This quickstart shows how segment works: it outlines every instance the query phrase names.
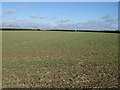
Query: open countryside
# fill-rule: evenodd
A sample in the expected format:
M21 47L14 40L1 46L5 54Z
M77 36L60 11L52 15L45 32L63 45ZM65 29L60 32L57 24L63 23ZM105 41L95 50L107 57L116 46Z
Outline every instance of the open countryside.
M114 33L106 33L84 32L65 32L53 31L55 32L47 31L2 31L3 37L3 87L6 88L12 87L13 88L19 88L23 87L27 88L31 87L34 88L38 87L43 88L90 88L90 87L94 88L117 87L118 85L118 34Z
M1 39L1 43L0 45L2 49L0 53L2 53L2 88L4 89L8 88L13 89L13 88L18 89L24 88L37 89L44 89L48 88L57 90L64 89L75 89L79 90L81 88L86 89L92 88L90 89L99 88L113 88L117 89L120 85L119 80L119 67L118 69L119 63L118 56L119 43L118 41L120 30L118 23L119 15L118 10L120 6L120 2L104 2L78 2L82 0L75 0L72 3L72 0L68 0L68 2L62 2L62 0L57 0L57 2L36 2L36 0L33 2L24 2L13 0L17 2L4 2L0 3L1 6L0 11L0 18L1 22L0 23L2 26L0 27L2 34Z

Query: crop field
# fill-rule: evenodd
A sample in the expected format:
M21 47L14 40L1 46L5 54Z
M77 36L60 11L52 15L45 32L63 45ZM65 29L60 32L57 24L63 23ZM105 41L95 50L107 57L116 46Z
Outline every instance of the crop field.
M116 33L106 33L84 32L67 32L47 31L3 31L2 34L2 50L3 48L2 55L2 70L3 68L2 75L2 84L3 88L114 88L112 87L117 88L118 86L118 34Z

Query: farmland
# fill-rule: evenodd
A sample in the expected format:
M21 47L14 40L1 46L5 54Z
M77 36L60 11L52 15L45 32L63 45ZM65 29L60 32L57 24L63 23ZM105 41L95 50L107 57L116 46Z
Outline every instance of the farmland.
M2 53L3 57L2 61L3 71L3 80L2 82L3 88L10 88L8 87L17 88L30 88L28 87L37 88L88 88L92 87L93 88L97 87L98 88L109 88L118 87L118 79L117 81L118 75L118 34L114 33L106 33L84 32L60 32L54 31L56 32L46 31L3 31L2 34L2 43L3 49Z

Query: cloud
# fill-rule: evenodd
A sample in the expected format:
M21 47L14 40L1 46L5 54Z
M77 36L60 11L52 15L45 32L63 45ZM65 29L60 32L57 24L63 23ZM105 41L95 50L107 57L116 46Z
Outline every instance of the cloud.
M15 13L15 10L11 9L7 10L4 12L7 14L11 14Z
M118 22L118 18L113 18L108 15L106 16L102 16L101 19L103 19L104 22L108 24L117 24Z
M112 27L118 27L118 18L113 18L108 15L104 16L101 17L101 18L105 24L106 25L108 25Z
M32 13L31 18L39 18L39 15L35 14L33 14Z
M0 14L0 18L4 17L3 16L3 14Z
M47 16L39 16L40 20L41 19L49 18Z
M105 22L108 23L114 24L118 23L118 19L116 18L108 18L110 19L106 19Z
M101 19L107 19L111 17L108 15L104 16L102 16Z
M2 23L2 27L8 27L21 28L36 28L47 29L51 28L51 25L47 24L39 23L35 21L33 21L26 19L10 19L12 20L4 21Z
M12 20L4 21L3 20L2 26L5 27L12 27L27 28L33 28L48 29L71 29L86 30L105 30L109 29L107 30L113 30L111 29L116 30L118 29L118 25L117 23L115 24L110 22L113 22L113 20L112 19L110 20L106 19L109 21L95 21L91 20L87 21L82 21L72 24L74 23L66 23L70 20L66 20L66 22L65 24L63 19L62 23L57 23L53 25L54 24L47 24L49 23L44 24L41 22L37 22L33 20L32 21L27 19L19 19L21 20L15 19L10 19ZM116 23L116 18L115 20L114 23L115 21Z
M28 27L32 27L31 28L36 26L38 24L36 22L27 20L28 19L22 19L20 20L16 19L12 19L8 21L3 21L3 22L2 26L5 27L16 27L20 28L24 27L24 28Z
M63 19L65 20L61 20L60 23L67 23L71 20L67 19Z
M68 23L65 24L61 23L58 24L58 28L69 29L77 29L90 30L88 29L96 30L100 30L113 29L117 29L117 24L114 25L109 23L97 21L95 21L89 20L91 21L86 21L82 22L84 21L72 24Z
M28 6L22 5L20 5L16 7L20 8L26 8Z
M41 16L37 14L33 14L32 13L31 18L35 18L42 19L49 18L46 16Z

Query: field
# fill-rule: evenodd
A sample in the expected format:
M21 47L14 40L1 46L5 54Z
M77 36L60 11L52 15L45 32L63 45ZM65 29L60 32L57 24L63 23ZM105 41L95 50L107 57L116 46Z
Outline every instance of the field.
M2 82L3 88L10 88L8 87L17 88L51 88L91 88L89 87L96 88L109 88L118 87L118 34L108 33L83 32L61 32L41 31L3 31L2 34L3 34L2 38L3 42L3 52L2 50L3 58L2 64L3 66L3 80Z

